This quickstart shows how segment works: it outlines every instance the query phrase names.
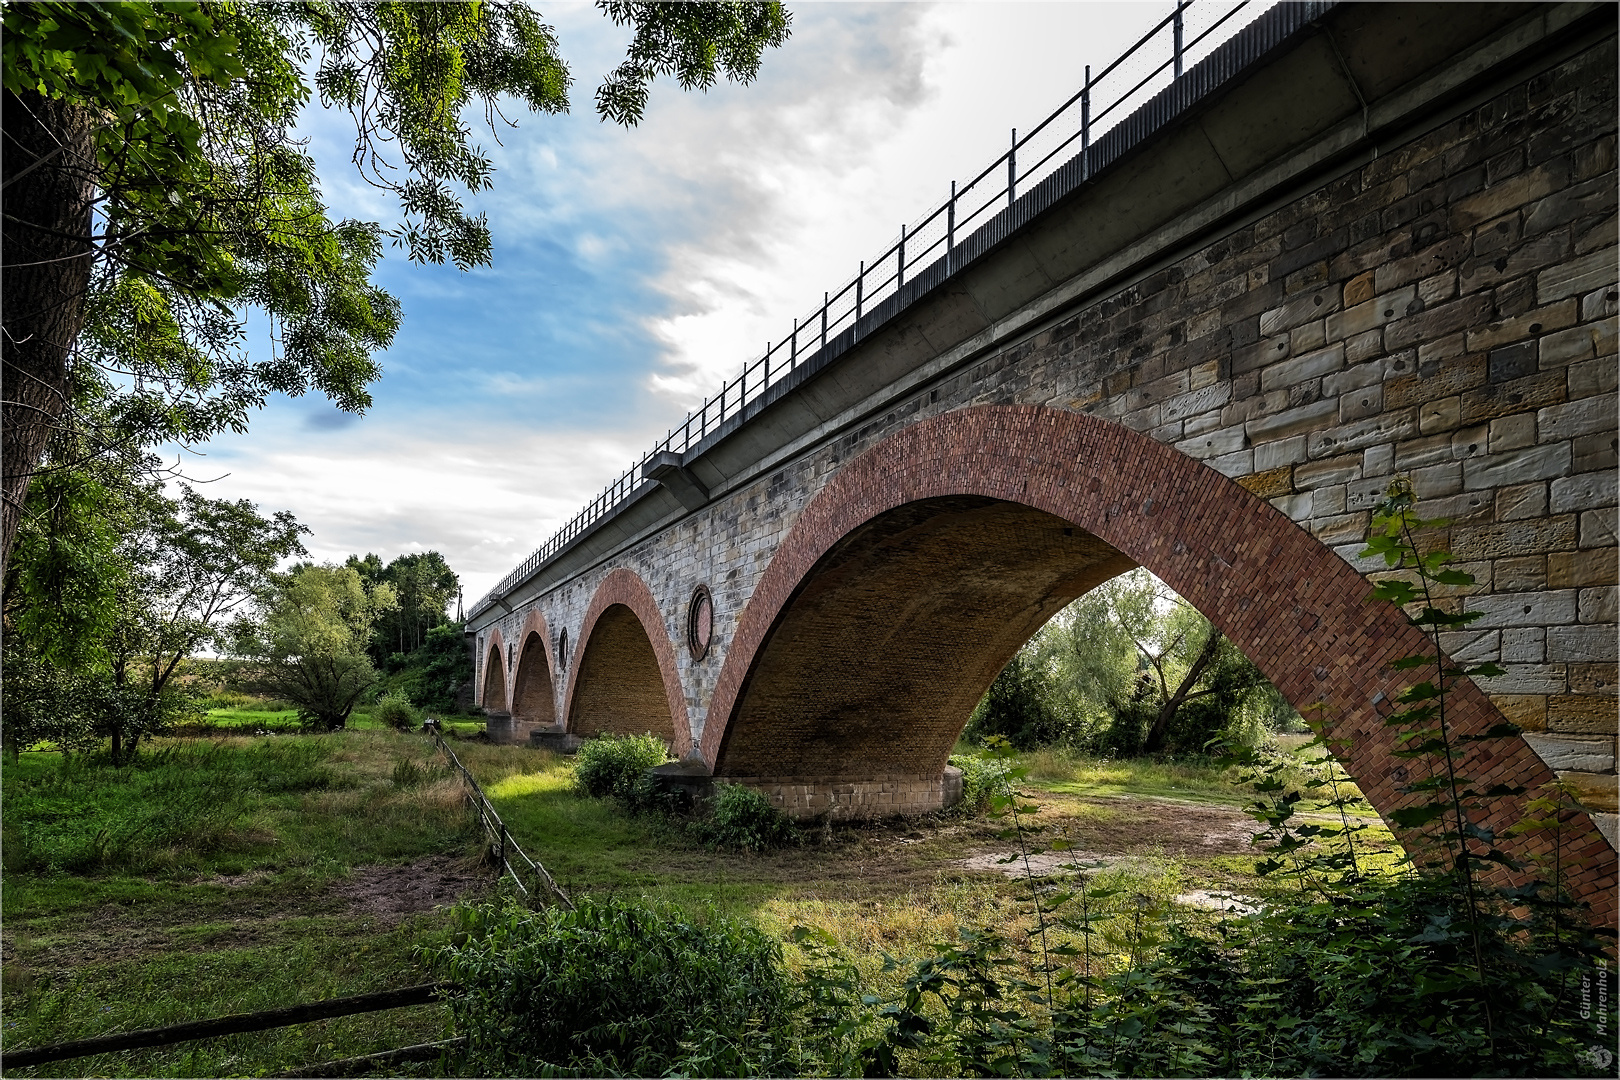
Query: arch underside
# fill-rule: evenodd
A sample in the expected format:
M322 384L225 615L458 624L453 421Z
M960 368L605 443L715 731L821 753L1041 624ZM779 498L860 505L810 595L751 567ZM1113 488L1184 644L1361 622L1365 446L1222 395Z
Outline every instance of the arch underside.
M501 654L501 647L498 641L492 643L486 658L481 706L488 713L505 713L507 709L507 692L503 658Z
M888 813L934 807L945 794L939 772L974 704L1018 646L1065 603L1133 565L1145 566L1213 622L1299 710L1313 716L1345 750L1347 769L1382 816L1426 799L1383 718L1415 676L1391 662L1430 650L1427 641L1392 604L1371 601L1369 582L1330 549L1263 500L1196 460L1116 423L1064 410L1032 406L974 406L909 424L844 465L799 514L741 614L713 692L699 750L716 774L758 786L791 813ZM1480 788L1498 785L1535 793L1556 778L1522 737L1465 742L1458 767ZM1575 813L1563 842L1573 865L1571 888L1606 912L1613 910L1614 851L1585 814ZM1466 679L1453 688L1447 721L1457 737L1482 734L1502 721L1489 699ZM1485 799L1475 822L1501 836L1526 813L1523 794ZM1545 856L1552 841L1539 834L1504 841L1517 858ZM888 787L859 787L862 777L892 779Z
M512 710L514 723L534 727L554 727L556 723L555 687L550 670L547 644L541 634L532 632L526 636L518 661L514 683Z
M938 775L974 706L1017 649L1062 607L1098 584L1137 565L1121 552L1062 518L1016 503L969 495L918 501L881 514L839 542L818 562L773 629L743 692L715 768L723 775Z
M623 604L611 604L596 618L575 673L575 688L567 725L570 732L586 737L606 733L625 735L651 732L671 742L675 741L675 728L663 674L650 639L635 611Z

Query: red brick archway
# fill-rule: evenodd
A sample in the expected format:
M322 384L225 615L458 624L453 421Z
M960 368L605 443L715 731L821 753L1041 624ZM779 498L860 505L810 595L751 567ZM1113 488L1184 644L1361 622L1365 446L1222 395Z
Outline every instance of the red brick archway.
M503 640L500 630L497 626L492 631L487 643L480 706L488 713L505 713L508 709L507 667Z
M621 567L611 571L598 587L584 618L569 667L565 714L567 731L586 736L602 733L635 734L650 731L669 739L677 756L685 753L692 745L686 703L669 634L651 591L635 572Z
M940 768L972 705L1014 649L1063 600L1136 563L1148 568L1201 611L1248 655L1297 708L1322 702L1334 736L1350 740L1348 769L1384 816L1415 798L1398 790L1406 776L1380 715L1409 680L1388 662L1425 649L1425 641L1395 607L1370 601L1368 583L1334 553L1265 502L1192 458L1117 424L1066 411L1032 406L981 406L912 424L845 465L800 513L742 614L711 701L700 752L718 776L805 775L811 761L822 776L848 766L839 750L842 723L858 708L869 716L914 716L930 707L955 712L909 746L911 761L890 771L923 774ZM1610 923L1615 911L1615 852L1584 814L1564 834L1571 886ZM1555 777L1522 738L1477 743L1463 767L1480 784L1509 783L1534 791ZM987 623L962 606L960 620L921 632L914 611L965 573L989 575L989 584L961 595L972 604L997 595L1002 606ZM1470 685L1459 688L1449 710L1457 733L1481 732L1501 719L1487 698ZM842 668L797 652L807 642L833 640L841 611L849 612L842 632L859 643L859 656ZM1041 534L1073 549L1069 578L1053 559L1020 578L1020 561L1038 557ZM944 691L912 678L885 683L872 672L897 664L927 675L960 673ZM1500 833L1523 816L1522 799L1502 798L1483 822ZM885 559L917 566L951 559L950 572L929 575L888 571ZM865 745L907 742L906 724L867 733ZM1519 841L1521 855L1551 846L1545 835ZM963 627L980 635L975 648L962 647ZM1010 545L1018 558L995 559L998 544Z
M513 681L511 710L514 724L550 728L556 724L556 701L554 675L552 670L549 629L540 611L530 611L518 636L519 643Z

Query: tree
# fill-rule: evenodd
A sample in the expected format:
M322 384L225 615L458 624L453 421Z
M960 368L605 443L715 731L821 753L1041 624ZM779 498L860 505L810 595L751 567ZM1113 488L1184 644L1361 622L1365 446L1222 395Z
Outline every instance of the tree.
M398 607L380 617L374 629L370 652L374 661L380 665L388 665L392 656L402 657L421 648L427 631L446 622L448 604L459 594L460 580L437 550L401 555L385 566L377 555L369 553L363 559L351 555L344 565L356 570L367 585L386 583L392 586L398 601Z
M180 498L168 498L154 482L125 470L118 459L92 459L44 469L32 482L24 528L7 576L5 598L6 731L14 750L44 739L68 747L110 739L113 759L121 763L137 751L141 739L196 708L175 678L187 658L216 639L224 621L266 586L277 563L303 550L299 537L306 530L285 512L265 517L248 501L211 500L183 487Z
M461 115L479 106L493 129L503 97L536 112L563 112L571 80L551 30L524 4L499 2L71 3L40 0L4 8L3 180L6 204L3 239L4 502L0 509L0 568L9 560L30 479L55 430L77 426L100 453L167 440L200 441L225 428L240 431L269 394L320 390L342 410L361 411L371 403L367 385L380 374L372 354L391 342L401 316L397 302L369 280L386 238L418 262L489 263L488 224L465 211L451 184L474 193L490 186L491 166ZM669 73L686 88L711 86L718 72L743 83L754 77L762 50L785 42L789 19L778 3L604 3L608 16L635 29L629 55L597 95L602 117L629 124L640 118L652 80ZM397 195L402 217L396 227L327 218L313 164L292 129L310 93L309 68L322 103L348 111L357 123L354 162L367 180ZM274 326L275 355L251 361L239 347L247 308L263 310ZM71 403L92 388L110 403L94 424L76 413Z
M258 618L237 620L232 651L242 662L235 679L243 689L288 700L298 706L300 719L309 726L328 731L343 728L358 699L378 681L378 674L365 651L375 619L398 604L391 586L383 582L368 590L355 568L304 564L279 577L261 598Z

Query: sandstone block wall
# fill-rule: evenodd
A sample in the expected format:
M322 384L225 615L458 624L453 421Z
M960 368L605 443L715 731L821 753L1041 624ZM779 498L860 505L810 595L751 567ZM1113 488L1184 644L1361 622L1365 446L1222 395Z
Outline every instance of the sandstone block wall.
M797 513L845 462L913 421L978 403L1028 403L1086 412L1147 434L1249 487L1370 578L1383 566L1358 558L1373 506L1394 475L1411 476L1428 515L1452 520L1437 538L1479 582L1453 599L1487 615L1446 642L1459 659L1499 658L1510 672L1482 686L1595 810L1615 810L1617 513L1615 52L1612 39L1379 156L1140 280L999 346L735 491L539 599L554 649L566 629L572 652L597 586L616 568L635 572L655 596L696 742L739 615ZM706 659L694 662L684 646L685 606L698 582L714 591L714 640ZM525 623L526 607L498 624L509 641Z

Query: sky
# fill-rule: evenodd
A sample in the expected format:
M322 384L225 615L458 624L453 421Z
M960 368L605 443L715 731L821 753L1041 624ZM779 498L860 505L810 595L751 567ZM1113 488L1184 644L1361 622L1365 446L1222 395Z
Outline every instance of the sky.
M247 431L180 454L182 469L215 498L250 498L265 512L289 510L313 531L305 543L316 560L438 550L460 576L469 606L771 340L892 242L902 222L914 221L1004 151L1011 127L1031 128L1079 88L1085 65L1104 66L1168 12L1169 3L790 3L793 35L784 47L767 52L757 81L690 94L661 79L640 126L626 130L596 118L594 88L621 57L629 35L587 4L540 4L575 78L570 114L546 117L507 109L519 126L474 132L495 163L494 187L466 201L489 218L494 244L490 267L417 266L391 248L374 279L401 300L405 316L364 416L339 413L317 395L273 400ZM311 107L302 122L332 216L396 223L397 206L359 179L349 161L354 133L347 117ZM250 326L249 352L270 349L267 335Z

